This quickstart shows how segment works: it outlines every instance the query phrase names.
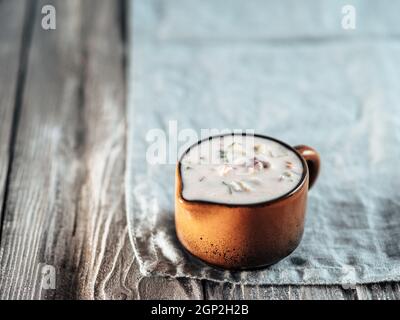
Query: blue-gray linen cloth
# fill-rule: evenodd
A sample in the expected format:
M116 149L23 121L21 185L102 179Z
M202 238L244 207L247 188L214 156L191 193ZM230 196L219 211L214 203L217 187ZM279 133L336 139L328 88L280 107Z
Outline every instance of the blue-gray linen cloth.
M400 2L392 1L255 1L137 0L131 8L129 89L126 193L129 230L136 258L144 275L159 275L258 284L349 284L400 280ZM174 164L151 165L146 162L146 152L149 144L145 137L151 129L163 129L169 138L168 129L176 123L179 131L188 128L200 133L201 128L253 129L258 133L276 137L292 145L307 144L319 150L322 161L321 175L309 195L305 231L301 244L293 254L271 267L256 271L230 272L217 269L201 263L183 251L176 238L174 224ZM351 21L352 7L356 17L355 28Z

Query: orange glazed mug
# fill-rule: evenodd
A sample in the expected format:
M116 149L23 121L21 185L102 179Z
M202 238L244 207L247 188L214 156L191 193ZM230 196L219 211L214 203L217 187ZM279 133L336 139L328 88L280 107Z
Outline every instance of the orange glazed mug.
M297 185L287 193L277 198L260 203L233 205L201 201L187 200L182 195L181 161L184 156L193 146L189 147L182 156L176 167L175 202L175 222L178 239L189 252L203 261L216 266L229 269L251 269L270 265L279 261L294 251L300 242L303 234L308 191L316 181L320 166L320 156L314 149L303 145L292 147L276 139L261 135L253 135L277 142L297 154L303 165L302 177ZM204 140L200 140L196 145Z

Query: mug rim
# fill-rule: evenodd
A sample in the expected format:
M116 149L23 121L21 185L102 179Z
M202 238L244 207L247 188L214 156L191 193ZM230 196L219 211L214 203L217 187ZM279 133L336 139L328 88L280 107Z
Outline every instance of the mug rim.
M303 186L305 182L308 175L308 167L305 159L301 155L295 148L280 140L266 135L258 134L250 134L245 132L237 133L231 132L233 133L226 133L215 135L210 136L199 140L195 143L188 147L185 151L180 157L178 163L178 171L180 187L179 194L180 199L189 203L193 204L197 204L216 205L226 207L243 207L241 208L250 207L254 207L267 206L278 202L286 199L292 196L298 192ZM182 178L181 169L183 157L194 147L198 145L207 140L211 140L215 138L229 136L238 136L236 135L258 137L276 142L287 148L295 153L300 160L302 164L303 168L303 172L300 180L296 186L284 194L275 198L268 200L259 202L244 204L232 204L221 202L212 201L206 200L189 200L184 197L182 193L184 186Z

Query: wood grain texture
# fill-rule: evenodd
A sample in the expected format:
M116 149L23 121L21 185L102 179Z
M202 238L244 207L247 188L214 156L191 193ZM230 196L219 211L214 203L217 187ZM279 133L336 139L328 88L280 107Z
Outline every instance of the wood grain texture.
M249 286L225 284L221 285L211 282L207 282L205 286L205 294L206 298L211 300L218 299L232 299L269 300L333 300L340 300L355 299L354 290L345 290L339 286L290 286L286 285L278 286L270 286L266 285L254 286Z
M57 9L57 31L43 31L40 25L40 2L36 8L33 38L29 53L26 84L15 147L15 157L12 164L8 198L5 206L3 232L0 285L2 298L81 298L108 297L107 290L117 282L119 291L113 290L111 297L135 297L135 293L122 283L136 277L131 252L126 252L127 235L124 211L123 184L125 142L123 48L120 31L119 14L119 3L112 1L45 1L45 4L53 4ZM56 267L57 279L56 290L41 290L41 267L44 263ZM123 266L116 277L113 273L115 269ZM122 259L125 264L116 266Z
M221 284L207 281L204 283L205 299L213 300L218 299L231 299L270 300L400 300L400 287L399 283L391 282L359 285L349 288L345 288L338 285L300 286L288 286L290 285L274 286L263 285L259 286L246 286L227 284L229 283Z
M156 277L144 277L139 281L138 286L139 299L149 300L154 299L167 300L174 299L185 300L189 299L198 300L204 300L203 289L200 281L198 281L186 278L178 278Z
M10 154L11 152L10 147L13 143L12 139L13 135L13 124L16 122L15 117L15 105L18 85L18 80L20 78L20 54L21 50L27 1L17 1L14 3L10 1L0 1L0 39L1 43L0 48L0 120L0 222L1 220L1 213L4 200L5 186L7 182Z
M357 298L360 300L400 300L400 284L396 282L389 282L385 283L372 284L364 285L360 285L356 286Z

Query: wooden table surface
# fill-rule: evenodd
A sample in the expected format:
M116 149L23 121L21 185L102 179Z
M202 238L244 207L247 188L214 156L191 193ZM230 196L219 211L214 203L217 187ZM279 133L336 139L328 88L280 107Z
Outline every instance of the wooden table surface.
M124 184L126 141L126 123L127 17L126 2L107 0L56 0L52 1L22 0L0 0L0 9L0 227L0 299L293 299L400 299L400 284L394 283L359 285L349 288L338 286L246 286L203 281L140 276L128 235L124 204ZM55 5L57 12L57 30L43 30L41 8L47 4ZM44 288L41 280L44 265L54 266L56 273L56 289Z

